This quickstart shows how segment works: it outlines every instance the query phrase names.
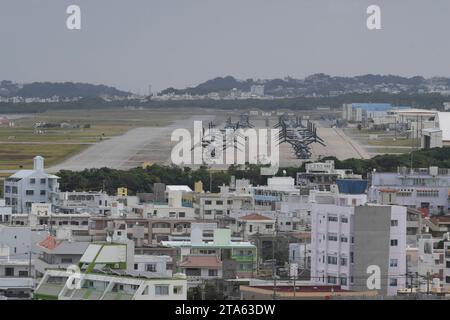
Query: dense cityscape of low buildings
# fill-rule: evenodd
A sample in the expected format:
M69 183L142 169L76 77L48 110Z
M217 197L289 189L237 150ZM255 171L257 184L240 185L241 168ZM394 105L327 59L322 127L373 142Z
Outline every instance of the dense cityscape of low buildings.
M274 177L268 179L267 185L251 185L247 179L233 179L217 193L204 192L202 181L197 181L193 191L189 186L155 183L152 193L129 194L127 188L119 188L116 194L108 194L102 190L60 191L57 176L46 173L43 157L35 156L33 170L20 170L5 180L4 197L0 202L0 296L4 299L164 300L207 299L322 299L326 297L372 299L398 298L424 294L442 296L450 293L450 236L448 212L450 205L450 169L433 167L420 169L399 168L397 172L371 172L367 180L349 170L335 168L333 161L306 164L306 172L298 172L296 177ZM370 281L373 270L379 273L372 286Z

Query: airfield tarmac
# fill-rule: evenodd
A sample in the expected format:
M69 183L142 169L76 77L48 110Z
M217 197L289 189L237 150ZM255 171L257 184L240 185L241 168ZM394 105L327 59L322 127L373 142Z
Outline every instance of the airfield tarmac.
M93 144L81 152L60 163L49 168L49 172L57 172L61 170L68 170L79 171L88 168L97 168L106 167L124 170L140 166L144 163L171 165L171 150L176 143L170 140L171 134L175 129L184 128L192 132L195 121L202 121L206 128L209 122L213 122L219 129L223 128L228 115L232 115L232 120L237 121L240 114L235 112L227 114L223 113L190 116L186 119L179 119L163 127L142 127L131 129L124 134L110 139ZM327 127L318 121L313 121L317 126L318 135L324 140L325 146L318 144L311 144L312 159L304 160L297 159L290 145L286 143L279 145L280 161L280 167L299 167L306 161L314 161L327 156L334 156L340 160L344 160L350 158L367 159L371 156L361 144L347 135L340 129ZM258 129L272 128L278 121L278 117L272 116L267 124L266 117L250 117L250 122ZM226 169L228 165L210 165L212 169L221 170ZM200 165L188 165L197 169Z

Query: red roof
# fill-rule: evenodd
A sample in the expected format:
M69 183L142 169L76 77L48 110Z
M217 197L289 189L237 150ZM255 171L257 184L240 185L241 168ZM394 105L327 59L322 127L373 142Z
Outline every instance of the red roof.
M256 213L254 213L249 215L241 217L240 220L251 220L255 221L260 220L274 220L270 218Z
M44 248L51 250L55 249L60 243L60 241L57 241L55 237L51 235L48 235L45 239L38 243L38 245Z
M186 256L179 266L183 268L211 268L218 269L222 268L222 263L219 258L215 255L188 255L190 256Z

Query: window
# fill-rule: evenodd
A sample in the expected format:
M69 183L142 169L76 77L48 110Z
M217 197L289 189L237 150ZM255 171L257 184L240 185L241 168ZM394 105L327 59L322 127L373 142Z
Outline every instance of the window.
M340 238L341 242L346 243L348 242L348 237L346 236L341 236Z
M72 258L62 258L61 261L61 263L72 263L73 262Z
M347 277L341 277L340 280L340 284L343 286L347 286Z
M30 184L35 184L36 183L36 179L35 178L31 178L30 180Z
M45 178L41 178L40 180L40 184L46 184L46 179Z
M15 186L12 187L12 192L13 194L17 194L18 192L18 188Z
M146 271L149 272L156 272L156 264L146 264Z
M329 233L328 236L328 241L338 241L338 237L337 234L331 233Z
M347 258L343 257L341 257L340 260L340 266L347 266Z
M46 190L40 190L40 194L41 196L45 196L46 194Z
M341 222L344 223L348 223L348 217L341 217Z
M210 200L205 200L205 205L211 205L212 203L212 201Z
M218 270L214 269L209 269L208 272L208 276L213 277L219 276L218 275Z
M212 213L212 211L210 210L205 210L204 213L206 215L211 215Z
M26 190L26 195L29 196L33 196L34 194L34 190Z
M328 284L337 284L337 277L335 276L328 276Z
M266 229L272 229L273 227L273 225L269 224L267 224L266 227Z
M169 295L169 286L167 285L155 285L155 295Z
M217 200L216 203L216 205L223 205L223 201L219 200Z
M28 271L19 271L19 277L28 277Z
M8 277L13 277L14 275L14 268L8 267L6 267L5 270L5 276Z
M337 257L333 256L328 256L327 259L328 264L337 265Z
M134 264L134 270L138 270L138 264Z
M390 259L390 267L397 267L398 265L398 259Z
M185 218L186 217L186 213L184 212L179 212L179 218Z
M331 222L338 222L338 217L336 216L328 216L328 221Z
M398 220L391 220L391 227L398 227Z
M234 204L233 203L233 200L227 200L227 204L230 205Z
M183 293L183 287L181 286L174 286L173 290L173 294L178 295Z
M395 278L391 278L389 284L391 287L396 287L397 285L397 279Z
M390 242L391 246L398 246L398 240L396 239L392 239Z
M188 268L186 269L185 270L185 274L188 276L192 276L196 277L201 276L201 269L195 268Z
M11 187L9 186L5 186L5 193L10 193L11 191Z

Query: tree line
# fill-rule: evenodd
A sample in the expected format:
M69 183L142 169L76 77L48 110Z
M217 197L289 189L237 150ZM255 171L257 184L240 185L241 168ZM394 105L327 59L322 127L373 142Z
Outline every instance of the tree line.
M78 172L63 170L57 174L60 178L60 191L94 191L103 190L110 194L115 194L119 187L127 187L130 194L153 192L153 184L161 182L167 185L187 185L193 189L195 182L202 181L205 191L218 192L221 185L229 185L232 175L237 179L248 179L252 185L266 185L268 176L260 176L260 165L231 166L225 171L210 171L205 165L196 170L186 167L155 165L144 168L139 167L128 170L119 170L107 168L93 169L88 169ZM413 168L426 168L430 166L437 166L441 168L450 168L450 147L411 152L413 154L393 155L380 155L368 160L352 159L341 161L333 157L327 157L320 160L334 160L336 169L350 169L366 178L369 172L375 170L379 172L396 172L398 167L410 167L412 159ZM297 172L304 171L306 162L297 167L280 168L277 176L289 176L295 178Z

